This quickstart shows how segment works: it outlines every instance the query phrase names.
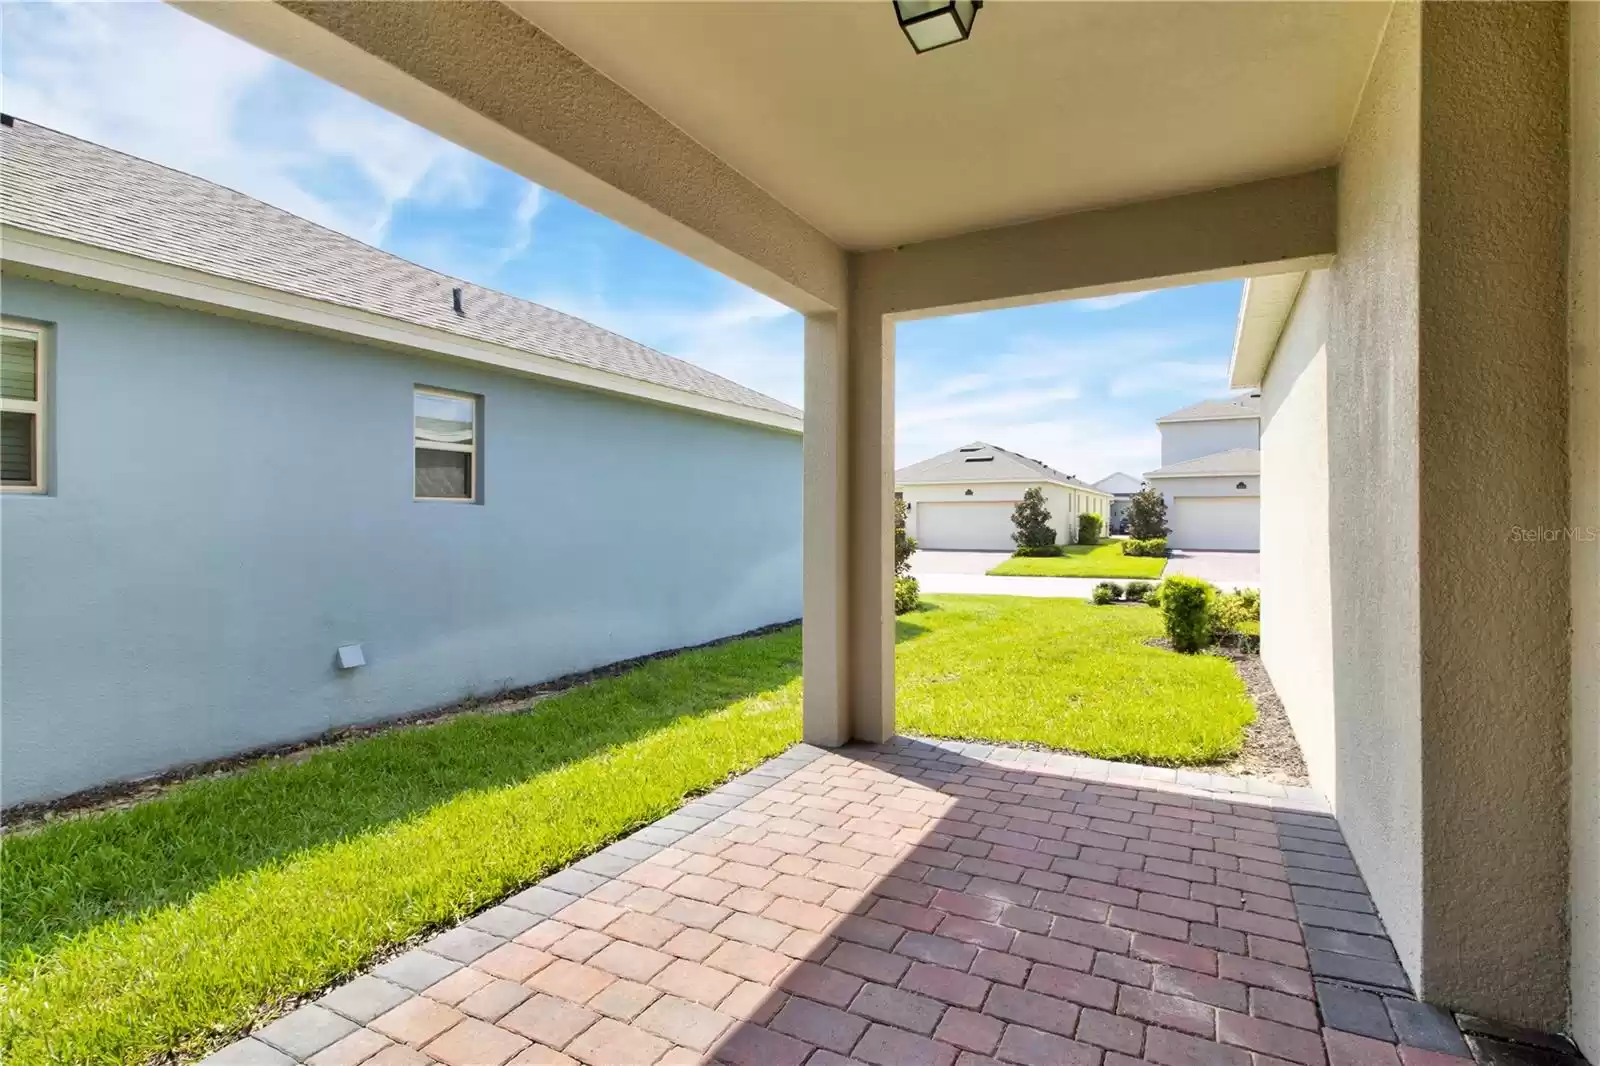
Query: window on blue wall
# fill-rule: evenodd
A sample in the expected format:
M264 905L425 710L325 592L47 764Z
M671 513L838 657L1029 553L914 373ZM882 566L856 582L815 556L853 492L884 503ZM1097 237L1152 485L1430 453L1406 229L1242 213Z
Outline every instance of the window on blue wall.
M434 499L473 501L476 495L478 433L476 427L478 396L424 387L414 389L414 494L416 499Z
M9 492L43 492L45 487L44 461L45 381L44 365L45 333L43 327L7 320L0 327L0 487Z

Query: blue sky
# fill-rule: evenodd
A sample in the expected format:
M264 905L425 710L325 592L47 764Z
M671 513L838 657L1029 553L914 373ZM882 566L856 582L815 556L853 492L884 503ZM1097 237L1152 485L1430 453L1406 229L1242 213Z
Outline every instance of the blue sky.
M435 269L573 313L796 405L803 396L800 316L755 292L161 3L90 4L6 3L0 54L0 106L12 114L222 183ZM1159 464L1154 417L1199 398L1223 393L1240 285L1232 282L906 323L897 334L897 461L901 466L976 439L1011 448L1091 480L1118 469L1137 474Z

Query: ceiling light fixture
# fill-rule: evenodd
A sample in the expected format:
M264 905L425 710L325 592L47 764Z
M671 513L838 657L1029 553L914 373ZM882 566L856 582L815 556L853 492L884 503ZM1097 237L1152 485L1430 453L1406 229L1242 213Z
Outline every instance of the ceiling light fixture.
M895 0L896 15L899 23L915 51L919 54L966 40L970 34L977 12L983 5L982 0Z

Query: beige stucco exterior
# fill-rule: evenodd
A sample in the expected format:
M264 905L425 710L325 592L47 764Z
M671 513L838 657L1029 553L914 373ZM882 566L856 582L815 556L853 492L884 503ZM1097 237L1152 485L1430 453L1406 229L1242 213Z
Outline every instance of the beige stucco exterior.
M1417 290L1420 10L1403 3L1395 8L1341 162L1339 259L1331 273L1328 376L1329 424L1350 428L1329 438L1329 512L1340 533L1330 537L1330 558L1337 769L1341 821L1406 971L1416 980L1421 970L1423 916L1418 516L1415 483L1417 436ZM1382 551L1374 551L1368 537L1381 539Z
M1427 4L1422 9L1419 253L1418 454L1423 815L1425 898L1421 991L1443 1002L1537 1026L1558 1027L1566 1019L1567 977L1567 790L1529 784L1560 781L1566 771L1569 710L1568 550L1518 542L1513 527L1568 525L1566 212L1568 203L1566 6Z
M1566 541L1554 547L1526 535L1528 527L1565 528L1568 522L1566 277L1564 227L1567 199L1565 10L1557 5L1397 5L1340 167L1340 254L1331 272L1309 276L1265 374L1263 461L1269 501L1263 566L1265 654L1318 783L1328 791L1405 967L1422 995L1435 1002L1537 1026L1559 1027L1568 1017L1568 796L1563 781L1573 694L1567 626L1571 559ZM1326 505L1300 497L1326 471ZM1289 485L1291 471L1309 475L1308 485Z
M1111 496L1096 490L1045 482L1011 481L988 482L931 484L902 484L895 487L910 506L907 523L908 535L922 537L916 505L933 502L999 502L1016 504L1028 488L1037 487L1043 491L1046 509L1051 513L1050 525L1056 532L1056 544L1076 544L1079 514L1090 513L1100 516L1103 524L1109 521Z
M1299 739L1313 783L1338 806L1338 746L1334 714L1334 676L1330 565L1327 313L1331 279L1323 269L1307 275L1261 386L1261 584L1272 592L1262 600L1262 658Z
M1569 449L1571 476L1571 586L1572 590L1571 787L1571 1030L1591 1061L1600 1060L1600 4L1582 4L1571 7L1571 144L1570 294Z

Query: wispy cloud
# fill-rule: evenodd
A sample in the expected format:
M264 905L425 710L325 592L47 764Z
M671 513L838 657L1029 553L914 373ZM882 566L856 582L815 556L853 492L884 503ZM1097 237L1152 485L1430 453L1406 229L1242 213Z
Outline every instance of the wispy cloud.
M803 405L804 385L803 323L799 314L763 295L729 281L720 286L720 297L700 307L671 302L635 300L595 291L583 294L547 290L536 295L540 302L595 323L690 362L797 407Z
M1100 297L1094 297L1071 301L1069 306L1075 310L1086 312L1106 311L1126 306L1146 298L1152 292L1146 291L1116 294Z
M543 208L545 201L543 188L530 182L512 214L510 239L489 261L489 272L494 273L518 258L529 249L533 241L535 220Z
M1124 398L1159 393L1190 394L1200 393L1198 398L1228 391L1227 364L1222 358L1204 361L1160 361L1146 364L1120 372L1108 382L1107 391L1111 397Z
M0 85L9 113L218 182L360 239L381 243L397 205L415 196L434 201L471 195L482 163L458 147L293 68L167 5L6 3Z

